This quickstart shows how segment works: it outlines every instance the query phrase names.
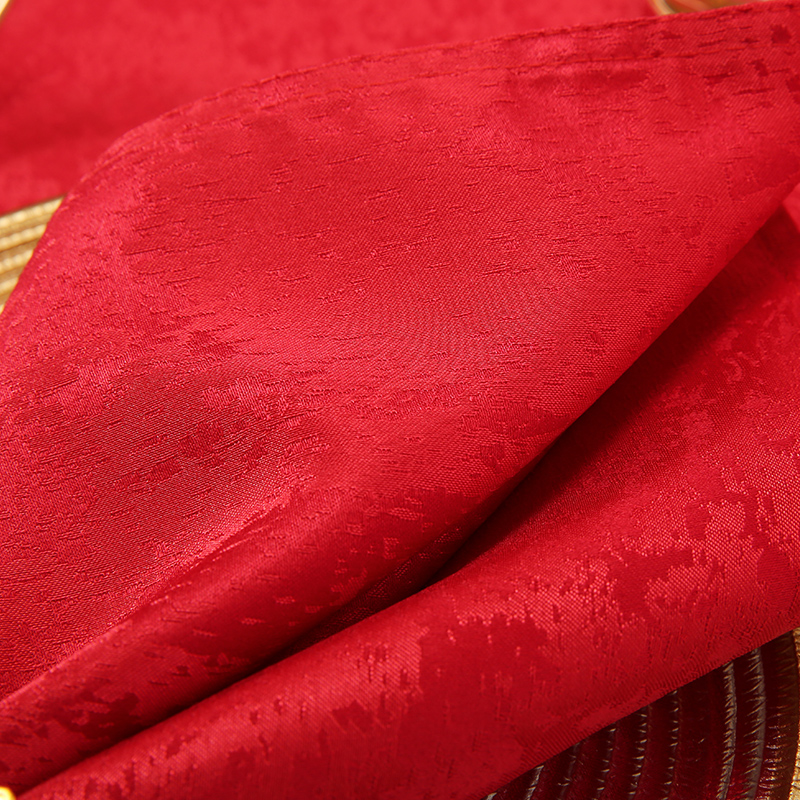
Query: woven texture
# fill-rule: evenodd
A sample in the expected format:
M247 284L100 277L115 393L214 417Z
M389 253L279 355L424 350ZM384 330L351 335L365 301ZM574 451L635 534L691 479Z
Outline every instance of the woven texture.
M24 267L30 259L34 248L44 232L47 223L61 200L54 200L43 203L0 217L0 310L1 312Z

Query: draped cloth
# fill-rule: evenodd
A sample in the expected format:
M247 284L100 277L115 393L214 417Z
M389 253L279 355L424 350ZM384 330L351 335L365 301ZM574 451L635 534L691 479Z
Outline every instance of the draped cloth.
M786 0L671 18L638 18L639 4L506 7L502 2L258 3L240 0L221 9L187 1L162 9L140 2L107 9L17 0L0 25L4 115L0 127L0 199L4 210L68 191L0 319L0 780L28 798L480 798L605 725L800 623L800 238L790 193L800 180L800 5Z

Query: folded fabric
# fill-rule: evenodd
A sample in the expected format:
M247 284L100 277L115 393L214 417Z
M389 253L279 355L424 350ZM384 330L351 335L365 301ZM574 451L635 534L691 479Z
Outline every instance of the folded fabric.
M0 214L68 192L115 138L173 108L237 85L350 57L447 42L466 42L549 28L614 21L653 14L647 0L571 0L565 2L486 0L410 0L400 3L372 0L177 0L161 3L144 0L117 0L112 6L100 6L93 0L13 0L0 23L0 68L3 110L0 121Z
M573 742L752 646L754 634L769 639L795 624L800 611L797 454L799 375L781 356L794 341L800 313L800 236L792 223L778 215L630 372L566 433L532 474L477 536L478 548L463 568L423 592L241 682L59 776L30 794L31 798L81 797L93 787L99 796L186 797L480 797Z
M7 556L1 566L0 780L31 796L253 797L479 797L602 726L799 623L797 425L798 233L779 205L800 179L800 21L793 1L689 17L636 21L360 58L221 93L160 117L123 137L80 182L57 213L0 320L0 533ZM654 341L751 238L750 244L665 335ZM440 581L400 603L429 580L468 538ZM650 350L598 401L650 344Z

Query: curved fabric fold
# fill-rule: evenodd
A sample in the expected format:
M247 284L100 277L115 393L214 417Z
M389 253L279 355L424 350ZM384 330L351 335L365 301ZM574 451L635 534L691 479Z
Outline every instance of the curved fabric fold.
M0 565L0 652L7 669L0 703L0 778L22 789L207 696L269 661L271 656L385 580L390 604L412 588L402 571L423 553L413 581L425 579L509 494L553 440L597 399L753 235L800 178L797 4L785 3L364 58L224 93L143 125L115 145L58 212L0 321L0 538L11 557ZM543 729L508 751L508 718L472 787L513 776L551 751L541 744L542 730L555 747L609 721L693 672L679 673L672 652L659 678L578 719L559 710L564 729ZM211 791L222 767L203 735L177 753L169 791ZM205 704L105 755L109 776L144 745L156 748L185 722L222 714L247 739L228 702L238 690ZM267 697L285 677L289 694L301 665L333 654L347 637L280 662L254 680ZM395 796L381 777L331 770L329 797ZM697 660L708 668L748 638L728 632ZM794 599L768 621L750 613L751 631L789 628ZM306 746L304 723L272 731L287 748ZM411 722L385 747L404 747L429 722ZM269 778L254 766L241 792ZM790 555L775 556L784 576L795 576ZM308 672L320 685L350 678ZM62 779L87 788L84 768ZM379 632L385 620L353 626L360 632ZM579 619L588 629L610 622L603 617ZM304 795L289 778L284 796Z
M562 4L532 0L514 4L501 0L408 0L402 3L364 0L175 0L160 4L138 0L117 0L113 7L99 8L95 0L13 0L0 26L0 75L4 76L0 101L0 214L68 192L119 135L173 108L233 86L349 57L445 42L465 42L536 30L633 18L653 13L647 0L570 0Z
M269 795L278 798L478 798L606 724L800 622L800 458L800 371L783 357L795 343L800 315L800 234L785 214L779 214L623 378L564 434L533 473L476 536L477 554L461 570L418 594L238 684L66 772L24 796L26 800L91 796L233 798Z

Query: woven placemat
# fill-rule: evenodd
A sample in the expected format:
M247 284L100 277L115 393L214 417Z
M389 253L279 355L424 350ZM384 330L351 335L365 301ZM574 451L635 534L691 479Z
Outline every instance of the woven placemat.
M24 208L0 217L0 312L1 312L23 269L30 259L34 249L44 232L46 226L62 199L58 198Z

